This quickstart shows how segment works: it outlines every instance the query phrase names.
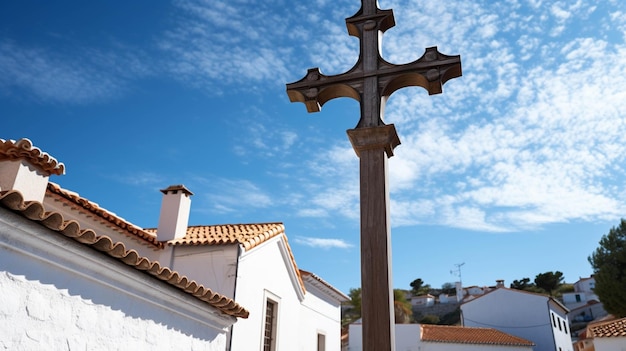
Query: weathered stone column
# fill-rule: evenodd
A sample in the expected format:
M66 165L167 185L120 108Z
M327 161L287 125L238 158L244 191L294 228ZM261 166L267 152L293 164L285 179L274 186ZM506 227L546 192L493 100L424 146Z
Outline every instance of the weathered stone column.
M363 351L395 351L393 293L392 276L388 178L387 173L389 157L393 156L393 150L400 142L394 125L384 125L375 127L353 129L346 131L356 153L360 160L361 263L362 313Z

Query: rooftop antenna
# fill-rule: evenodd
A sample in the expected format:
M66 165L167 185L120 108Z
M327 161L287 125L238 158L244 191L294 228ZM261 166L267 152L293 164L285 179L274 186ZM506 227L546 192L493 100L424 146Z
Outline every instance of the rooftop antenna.
M455 264L456 268L456 270L451 270L450 273L451 274L455 275L459 277L459 281L461 282L461 287L462 285L462 275L461 268L465 263L464 261L463 263L457 264Z

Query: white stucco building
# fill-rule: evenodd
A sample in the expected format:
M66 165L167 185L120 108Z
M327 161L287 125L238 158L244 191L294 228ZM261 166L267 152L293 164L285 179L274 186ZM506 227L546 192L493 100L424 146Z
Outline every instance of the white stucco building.
M485 294L461 305L461 319L464 326L475 327L489 327L535 342L535 351L569 351L573 350L567 315L568 309L553 297L502 287Z
M202 226L188 226L191 192L182 185L171 186L163 190L161 214L156 229L143 229L75 193L48 182L49 174L63 174L63 165L24 139L16 142L0 140L0 234L2 253L0 257L0 282L8 293L0 296L10 307L0 306L1 323L18 326L23 336L17 338L11 328L0 330L0 342L19 342L36 337L40 345L69 345L73 337L92 324L92 338L83 338L77 346L90 349L93 342L104 342L105 348L120 348L111 342L168 350L172 348L245 351L252 350L340 350L340 304L349 298L315 274L298 269L281 223L272 223ZM54 249L38 248L39 241L59 240ZM57 314L52 312L71 301L78 307ZM31 237L19 232L24 227L32 231ZM60 328L70 321L78 327ZM30 319L28 323L16 324L20 319Z
M563 293L563 303L571 310L586 305L590 301L600 301L597 295L592 291L595 287L595 278L592 276L588 278L580 278L577 282L573 284L574 292Z
M298 269L287 239L284 226L280 223L258 223L254 224L224 225L187 227L184 236L168 241L168 250L172 251L172 267L183 274L193 277L199 283L214 286L218 292L231 296L250 309L250 317L240 321L232 329L231 350L258 350L265 346L272 350L334 350L339 351L341 338L341 302L350 299L314 274Z
M248 311L231 299L200 285L191 285L187 278L128 248L122 243L106 235L111 229L99 231L68 219L44 203L48 177L53 174L63 174L64 166L26 140L16 142L0 140L0 348L17 350L54 349L141 349L170 350L175 348L220 351L227 347L230 328L240 318L247 318Z

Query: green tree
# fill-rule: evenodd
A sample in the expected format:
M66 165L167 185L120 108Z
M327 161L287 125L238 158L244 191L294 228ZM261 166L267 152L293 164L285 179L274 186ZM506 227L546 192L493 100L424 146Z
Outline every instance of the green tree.
M351 288L348 295L350 297L350 301L348 302L349 308L342 309L343 313L342 320L342 325L347 325L357 320L361 317L361 304L362 300L361 293L361 288Z
M420 278L418 278L416 279L410 283L411 289L412 287L411 291L413 295L418 295L420 290L424 284L423 280Z
M525 277L527 278L523 278L520 280L514 280L513 283L510 284L510 288L520 290L526 290L534 284L530 283L530 278Z
M411 293L416 296L426 294L431 290L431 286L428 284L424 284L424 282L421 278L417 278L412 282L410 284L411 288Z
M450 295L456 294L456 289L455 284L448 282L443 284L442 283L441 291L442 293Z
M406 296L406 290L396 289L393 290L394 296L394 303L395 323L409 323L412 318L412 307ZM350 308L344 312L344 316L342 318L342 324L345 325L349 324L361 318L362 298L362 292L361 288L351 288L348 295L350 298L349 304Z
M548 292L550 296L553 296L553 291L557 289L561 285L564 278L562 272L558 271L554 272L547 272L538 274L535 278L534 282L536 286Z
M412 307L409 301L407 300L405 291L400 289L394 289L394 308L395 324L405 324L410 322L412 318Z
M600 241L599 246L588 258L594 272L595 285L594 292L600 299L606 311L618 317L626 317L626 221L621 218L620 226L611 228L608 234L603 236Z

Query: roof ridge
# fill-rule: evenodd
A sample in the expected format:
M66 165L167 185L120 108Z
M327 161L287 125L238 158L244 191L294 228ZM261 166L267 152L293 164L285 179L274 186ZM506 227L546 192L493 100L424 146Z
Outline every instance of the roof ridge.
M59 184L48 181L47 191L57 195L68 201L97 216L128 233L128 235L141 239L155 246L160 249L164 248L164 244L158 241L156 237L144 229L126 220L115 213L108 210L102 207L98 204L79 195L79 193L62 188Z

